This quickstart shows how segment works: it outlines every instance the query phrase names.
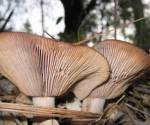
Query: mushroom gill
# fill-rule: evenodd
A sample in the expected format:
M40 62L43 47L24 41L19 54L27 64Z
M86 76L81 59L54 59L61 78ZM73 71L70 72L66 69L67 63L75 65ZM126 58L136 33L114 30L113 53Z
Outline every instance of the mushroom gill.
M81 46L77 46L54 40L26 33L8 32L4 33L0 33L0 72L16 85L20 91L29 96L37 97L37 100L41 100L40 96L41 97L53 97L62 95L68 91L70 87L74 85L77 81L82 83L87 76L90 80L93 77L98 79L93 83L86 83L91 85L91 87L86 86L87 90L84 96L88 95L92 89L99 85L99 81L101 78L101 73L106 74L103 79L107 79L109 75L109 69L106 59L94 50L87 47ZM105 68L101 67L102 62Z

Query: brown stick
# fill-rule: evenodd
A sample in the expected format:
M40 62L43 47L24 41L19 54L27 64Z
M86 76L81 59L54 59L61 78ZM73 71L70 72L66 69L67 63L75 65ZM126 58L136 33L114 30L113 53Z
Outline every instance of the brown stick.
M78 118L83 119L81 118L88 119L95 119L99 117L99 114L83 112L79 111L70 110L58 108L49 108L37 107L30 105L19 104L9 103L5 103L1 102L0 105L0 111L2 111L15 112L20 113L26 116L29 115L35 117L54 117L71 118Z

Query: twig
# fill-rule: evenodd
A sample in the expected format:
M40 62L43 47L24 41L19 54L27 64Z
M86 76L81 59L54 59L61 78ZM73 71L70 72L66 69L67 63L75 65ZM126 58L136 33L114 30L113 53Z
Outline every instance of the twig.
M46 31L44 29L44 33L45 33L51 38L55 40L56 40L53 36Z
M4 31L6 26L10 20L14 12L14 9L13 9L8 16L5 22L0 30L0 32Z
M81 41L74 43L75 45L79 45L85 43L90 40L92 40L98 36L102 35L106 35L102 33L97 33L95 34L89 38L87 39L85 39Z
M125 95L122 95L120 99L115 103L116 105L120 103L125 97Z
M144 111L139 110L141 109L136 108L131 105L127 103L124 104L128 106L126 107L128 107L134 110L146 115L150 117L150 114Z
M41 19L42 31L42 36L44 36L44 11L43 4L43 0L40 1L41 13Z
M128 23L123 25L123 27L126 27L130 25L131 24L135 23L144 19L146 19L146 17L141 17L141 18L131 21Z
M142 93L146 94L150 94L149 88L143 88L139 86L135 87L135 89L136 90Z
M117 39L117 0L114 0L115 5L114 6L114 39Z
M79 41L73 44L78 45L83 44L90 40L92 40L98 36L106 35L115 30L113 29L111 30L110 30L106 32L102 33L103 32L97 33L96 33L90 37L86 39ZM129 25L137 22L142 20L146 18L147 17L143 17L136 20L132 21L131 21L128 23L123 25L122 28L129 26Z
M133 117L133 113L131 113L131 112L127 106L125 104L124 108L126 111L127 115L128 115L130 120L133 125L136 125L135 121Z

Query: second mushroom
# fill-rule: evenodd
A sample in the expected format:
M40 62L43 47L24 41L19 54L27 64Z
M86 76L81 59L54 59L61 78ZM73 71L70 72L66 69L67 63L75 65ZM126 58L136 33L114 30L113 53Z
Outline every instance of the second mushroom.
M110 65L111 73L109 80L92 91L92 93L83 101L82 110L83 111L85 111L97 113L101 113L103 110L103 109L105 102L106 99L111 99L115 98L120 95L127 89L129 85L131 85L132 80L133 80L139 77L148 70L150 69L150 56L145 52L141 49L129 43L123 41L115 40L106 40L102 42L101 42L95 46L95 49L106 57Z

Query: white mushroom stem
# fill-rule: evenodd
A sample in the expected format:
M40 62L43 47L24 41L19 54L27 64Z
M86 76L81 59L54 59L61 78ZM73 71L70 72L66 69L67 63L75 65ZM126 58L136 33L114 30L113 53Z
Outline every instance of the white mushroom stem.
M105 103L105 99L99 98L95 98L90 97L86 98L84 101L83 99L82 107L82 111L95 113L99 113L103 112L104 105Z
M33 99L33 105L37 106L46 107L55 107L55 101L54 97L33 97L32 101Z
M34 106L47 107L55 107L55 98L53 97L33 97L32 100L33 100L33 104ZM59 125L59 124L56 120L52 119L50 119L45 121L39 122L41 121L37 122L34 122L33 125Z

